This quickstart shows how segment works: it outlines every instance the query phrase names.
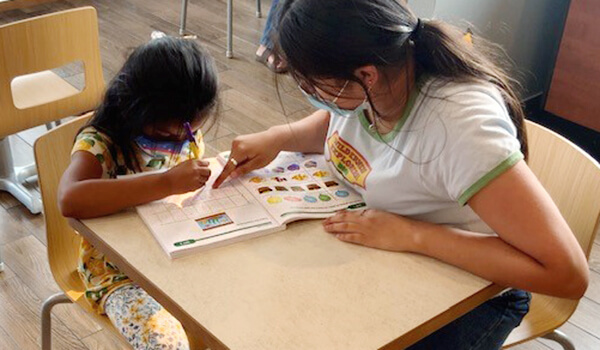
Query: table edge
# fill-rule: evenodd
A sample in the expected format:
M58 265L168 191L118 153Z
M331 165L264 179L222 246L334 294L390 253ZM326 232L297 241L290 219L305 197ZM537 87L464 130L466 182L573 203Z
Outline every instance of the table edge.
M491 282L490 285L476 293L464 299L447 310L413 329L387 344L378 349L382 350L404 349L410 346L448 324L457 319L498 294L507 288Z

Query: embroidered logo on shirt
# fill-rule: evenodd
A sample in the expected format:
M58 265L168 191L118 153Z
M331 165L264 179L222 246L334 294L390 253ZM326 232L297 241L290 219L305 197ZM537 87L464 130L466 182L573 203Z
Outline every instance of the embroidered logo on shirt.
M366 159L355 149L347 142L340 137L337 131L328 138L327 142L329 150L330 159L328 161L332 162L337 171L350 183L366 189L366 179L372 169Z

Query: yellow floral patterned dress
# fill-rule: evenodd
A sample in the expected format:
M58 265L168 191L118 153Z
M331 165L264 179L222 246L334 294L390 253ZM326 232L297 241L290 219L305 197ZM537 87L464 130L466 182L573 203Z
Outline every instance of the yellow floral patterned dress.
M104 254L94 248L87 240L83 239L80 248L78 272L86 288L86 298L99 313L104 313L104 303L108 296L119 287L132 283L132 281L112 263L108 260ZM133 172L124 166L123 155L114 145L108 136L92 127L86 127L77 136L71 154L80 151L88 152L95 156L101 164L103 171L102 178L108 179ZM156 142L140 137L134 141L134 147L138 161L143 171L155 170L171 167L189 158L189 148L186 141L182 143ZM196 136L197 142L200 148L200 157L204 152L204 145L201 134L199 131Z

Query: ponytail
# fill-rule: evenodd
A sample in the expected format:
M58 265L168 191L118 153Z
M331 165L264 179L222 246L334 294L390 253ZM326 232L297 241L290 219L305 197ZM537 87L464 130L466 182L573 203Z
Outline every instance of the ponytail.
M517 130L517 136L521 144L521 150L527 160L528 155L527 138L524 126L524 113L521 103L513 86L518 85L516 81L510 78L505 70L492 62L490 58L497 49L491 44L479 38L477 47L463 39L463 34L454 27L440 21L432 21L418 20L412 39L414 43L414 55L417 72L417 76L424 74L441 78L449 81L458 82L484 81L495 85L500 92L506 105L511 119Z
M368 65L373 65L379 68L398 68L407 66L407 57L414 56L417 77L426 75L454 82L489 82L499 89L516 129L522 152L527 160L527 142L524 127L524 112L513 86L517 82L510 78L505 70L491 61L497 48L478 37L477 48L463 39L462 33L454 27L440 21L419 20L402 1L394 0L285 0L279 6L279 23L273 39L277 53L286 58L291 76L305 85L316 85L315 78L331 78L356 81L362 84L354 75L355 69Z

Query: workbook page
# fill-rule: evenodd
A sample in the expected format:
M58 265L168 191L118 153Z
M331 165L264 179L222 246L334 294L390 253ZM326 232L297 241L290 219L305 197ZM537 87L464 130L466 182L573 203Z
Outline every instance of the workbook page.
M212 184L222 169L221 165L213 159L211 163L212 176L204 187L199 190L179 195L175 195L137 207L138 214L150 229L164 250L172 257L176 257L203 246L212 246L227 242L235 241L240 237L254 234L272 232L277 229L283 229L244 187L234 181L227 182L218 189L212 189Z
M331 171L326 163L324 156L320 154L306 154L286 152L281 152L275 160L266 167L252 172L236 179L258 202L262 204L271 215L282 224L299 219L328 217L341 209L355 209L364 206L362 198L358 193L343 184ZM227 152L220 157L227 160Z

